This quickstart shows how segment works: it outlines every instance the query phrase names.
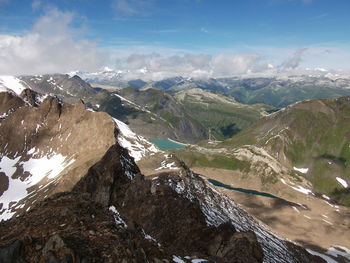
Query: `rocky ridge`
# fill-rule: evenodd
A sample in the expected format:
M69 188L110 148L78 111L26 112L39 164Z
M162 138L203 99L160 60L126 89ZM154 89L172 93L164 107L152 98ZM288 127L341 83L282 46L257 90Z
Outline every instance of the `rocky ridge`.
M132 156L137 160L146 155L158 151L156 147L143 138L132 133L124 123L112 119L107 113L96 113L88 110L82 101L73 105L64 103L56 97L41 95L29 89L25 89L20 94L5 92L0 92L0 113L1 117L0 142L1 159L0 164L0 179L2 183L0 189L0 218L7 219L21 211L27 210L36 202L57 192L70 190L75 184L87 171L91 165L98 161L111 146L118 142L129 149Z

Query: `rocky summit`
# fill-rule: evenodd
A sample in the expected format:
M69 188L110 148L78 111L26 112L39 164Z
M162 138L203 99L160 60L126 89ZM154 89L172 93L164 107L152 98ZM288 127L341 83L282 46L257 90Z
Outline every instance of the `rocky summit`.
M233 201L217 191L198 175L189 170L185 164L179 161L179 169L144 178L130 153L136 156L134 151L150 154L154 153L144 149L154 147L129 131L125 124L114 120L105 113L98 113L87 110L83 102L72 105L62 102L56 97L44 96L30 90L24 90L19 94L8 92L0 92L1 110L0 130L1 168L0 214L2 221L0 225L0 262L124 262L193 262L243 262L325 262L320 258L312 255L302 248L278 237L266 226L251 216Z

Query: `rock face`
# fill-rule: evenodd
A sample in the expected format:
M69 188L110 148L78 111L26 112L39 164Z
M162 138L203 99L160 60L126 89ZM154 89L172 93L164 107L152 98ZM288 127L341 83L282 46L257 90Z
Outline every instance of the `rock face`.
M5 183L0 186L0 219L7 219L20 211L26 210L34 203L56 192L69 191L82 176L87 172L88 168L100 159L111 145L116 143L117 130L114 122L106 113L94 113L86 110L82 101L74 105L62 103L58 98L47 96L46 98L30 90L24 90L20 96L5 92L0 92L0 113L1 117L0 122L0 151L1 155L0 170L0 180Z
M0 260L9 260L9 262L166 262L160 259L171 260L177 258L183 262L196 262L195 258L205 259L212 262L262 262L263 258L262 250L253 232L236 232L235 228L228 222L217 227L207 225L203 214L198 204L178 195L171 187L164 185L154 192L152 186L152 182L144 179L137 167L126 151L118 145L113 145L107 152L100 162L91 167L86 176L79 181L71 192L57 194L41 202L22 217L13 219L0 225ZM184 256L191 256L187 260Z
M87 82L83 81L80 77L76 76L70 76L66 74L49 74L51 75L27 76L23 76L19 79L29 88L37 92L42 93L58 95L62 97L65 101L71 103L75 103L81 99L87 100L97 93Z

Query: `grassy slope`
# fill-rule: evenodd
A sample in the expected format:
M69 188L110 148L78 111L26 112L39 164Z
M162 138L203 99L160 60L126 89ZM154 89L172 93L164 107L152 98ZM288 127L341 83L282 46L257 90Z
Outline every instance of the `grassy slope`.
M230 155L218 154L213 154L203 153L189 149L183 149L179 150L174 150L173 153L179 158L184 161L190 167L205 167L218 168L230 170L239 170L243 172L248 172L250 167L249 162L245 161L241 161L237 159Z
M188 91L184 91L176 94L176 98L181 102L187 113L202 124L207 130L211 129L212 134L216 139L220 140L231 137L235 134L251 125L253 122L262 117L262 114L267 110L271 110L274 108L266 105L244 105L226 97L206 91L197 91L192 90Z
M341 177L350 180L350 103L345 97L340 99L316 100L300 103L259 121L248 129L234 137L222 143L219 147L235 147L247 144L254 144L260 147L263 147L276 157L283 161L282 155L277 153L284 153L290 166L303 167L308 167L309 171L305 177L314 185L314 190L331 196L343 204L350 206L350 194L349 190L345 189L336 181L336 177Z

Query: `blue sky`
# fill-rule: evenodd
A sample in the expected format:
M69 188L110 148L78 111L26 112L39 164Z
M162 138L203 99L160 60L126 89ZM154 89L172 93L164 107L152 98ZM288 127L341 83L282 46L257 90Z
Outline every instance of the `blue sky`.
M114 67L121 67L128 57L135 54L142 55L157 53L163 57L188 54L198 54L215 56L226 54L233 56L237 54L254 54L259 56L259 63L264 60L266 65L270 64L276 67L287 64L288 60L296 59L293 69L301 67L323 67L329 69L350 69L347 65L350 57L350 15L350 0L229 0L225 1L201 0L62 0L53 1L36 0L0 0L0 46L2 37L4 42L9 43L9 37L18 37L21 42L21 49L31 48L25 45L33 34L43 34L45 39L50 37L48 31L56 38L58 33L66 37L62 45L68 45L66 49L78 49L76 45L80 45L93 52L92 56L103 57L104 61L91 62L90 69L105 64ZM53 43L50 47L40 46L37 51L37 55L54 47ZM16 41L11 38L11 45L19 45ZM16 53L13 47L6 52ZM67 70L71 68L75 65L67 65ZM9 54L0 54L3 58ZM64 66L57 68L63 70ZM0 75L2 69L0 64Z

